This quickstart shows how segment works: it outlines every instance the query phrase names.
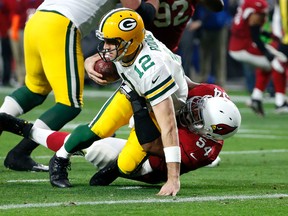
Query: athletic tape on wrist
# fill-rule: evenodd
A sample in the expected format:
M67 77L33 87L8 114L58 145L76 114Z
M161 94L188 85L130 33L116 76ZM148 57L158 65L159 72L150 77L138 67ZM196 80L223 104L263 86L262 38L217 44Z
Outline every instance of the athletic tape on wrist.
M163 149L164 151L166 163L171 162L177 162L181 163L181 151L179 146L173 146L169 147L166 147Z

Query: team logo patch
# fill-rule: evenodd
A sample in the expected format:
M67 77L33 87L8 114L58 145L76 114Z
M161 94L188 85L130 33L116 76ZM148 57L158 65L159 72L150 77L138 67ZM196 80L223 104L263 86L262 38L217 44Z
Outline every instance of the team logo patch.
M228 125L224 124L218 124L216 125L211 125L211 127L213 131L213 133L221 135L225 135L230 133L237 129L237 127L232 127Z
M123 19L119 24L119 29L123 31L130 31L134 29L137 25L137 23L135 19L131 18L125 18L127 19Z

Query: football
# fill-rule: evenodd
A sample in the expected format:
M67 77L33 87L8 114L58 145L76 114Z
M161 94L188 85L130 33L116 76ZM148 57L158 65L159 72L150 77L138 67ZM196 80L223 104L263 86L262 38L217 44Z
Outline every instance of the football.
M95 63L94 68L94 70L103 75L103 79L107 80L109 82L113 82L117 81L120 77L117 71L117 69L114 63L112 62L106 62L101 59L100 59Z

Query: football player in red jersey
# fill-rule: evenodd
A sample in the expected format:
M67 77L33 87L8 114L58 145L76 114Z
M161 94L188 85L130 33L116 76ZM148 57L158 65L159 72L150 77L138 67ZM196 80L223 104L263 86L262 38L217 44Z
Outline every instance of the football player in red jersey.
M146 29L152 32L156 38L165 44L171 51L176 52L182 35L188 22L193 15L197 4L201 4L213 11L217 12L223 9L223 0L160 0L159 8L153 22L145 24Z
M181 174L183 174L211 164L218 156L222 148L224 142L223 140L232 136L236 133L239 128L241 121L241 117L237 108L230 100L226 92L219 86L211 84L200 84L189 91L189 97L185 107L183 107L178 116L178 133L181 151ZM131 175L124 175L118 171L116 164L117 157L125 143L125 140L114 138L108 138L95 143L86 150L85 158L96 166L100 170L90 179L90 186L103 186L108 185L120 176L122 177L154 184L155 183L165 182L167 179L167 170L165 166L165 159L163 151L161 147L161 140L153 142L148 151L150 154L147 160ZM135 127L137 132L136 121L135 117Z
M182 108L178 118L178 133L180 142L181 154L181 174L206 166L215 160L221 151L224 142L223 140L232 136L238 131L241 121L241 117L238 109L230 100L224 89L219 86L212 84L206 84L202 83L189 90L189 99L184 107ZM99 179L99 173L97 173L90 179L90 185L107 185L121 175L114 163L125 144L127 140L116 138L107 138L95 142L88 148L84 150L86 152L85 156L86 160L92 163L100 169L101 179ZM0 116L0 129L30 138L42 145L54 151L58 150L69 136L70 133L47 130L35 127L31 130L32 124L20 119L2 113ZM133 175L123 177L137 180L149 183L158 183L167 180L167 172L163 149L159 140L156 140L151 148L149 157ZM104 177L102 176L103 170L107 170L107 166L109 168L108 177L106 171Z
M268 12L268 3L264 0L245 0L238 8L237 13L234 18L231 30L231 35L229 43L229 53L235 60L248 63L256 67L256 81L254 89L251 96L251 104L248 105L259 115L264 116L264 112L262 102L263 98L263 94L272 74L275 90L275 97L276 113L288 113L288 107L285 94L286 78L286 74L277 67L276 61L286 62L287 60L286 56L272 47L278 47L274 43L273 46L266 45L260 40L261 33L261 29L266 20ZM277 12L276 7L274 13ZM272 26L272 28L276 26Z

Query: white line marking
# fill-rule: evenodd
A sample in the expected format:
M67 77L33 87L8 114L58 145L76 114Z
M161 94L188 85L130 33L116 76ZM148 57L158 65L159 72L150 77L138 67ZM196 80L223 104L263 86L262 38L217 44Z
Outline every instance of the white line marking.
M235 137L247 138L252 139L271 139L275 140L275 139L279 140L283 140L283 139L287 140L288 138L288 136L278 136L272 135L256 134L236 134Z
M288 198L288 194L270 194L268 195L242 195L220 196L213 196L197 197L177 198L167 197L167 199L158 199L136 200L110 200L106 201L84 202L71 202L67 203L63 202L49 203L40 203L22 204L0 205L0 209L3 210L15 209L28 208L57 207L61 206L78 205L103 205L120 204L124 204L147 203L170 203L193 202L209 202L213 201L232 200L241 200L264 199L275 199Z
M270 153L284 153L288 152L288 149L273 149L271 150L259 150L243 151L223 151L219 153L224 155L240 154L255 154Z
M27 183L34 182L32 183L37 182L47 182L50 180L46 179L24 179L20 180L9 180L6 182L11 183L20 182L24 183L29 182Z
M129 190L142 189L146 187L138 186L126 186L124 187L120 187L116 189L125 190Z

